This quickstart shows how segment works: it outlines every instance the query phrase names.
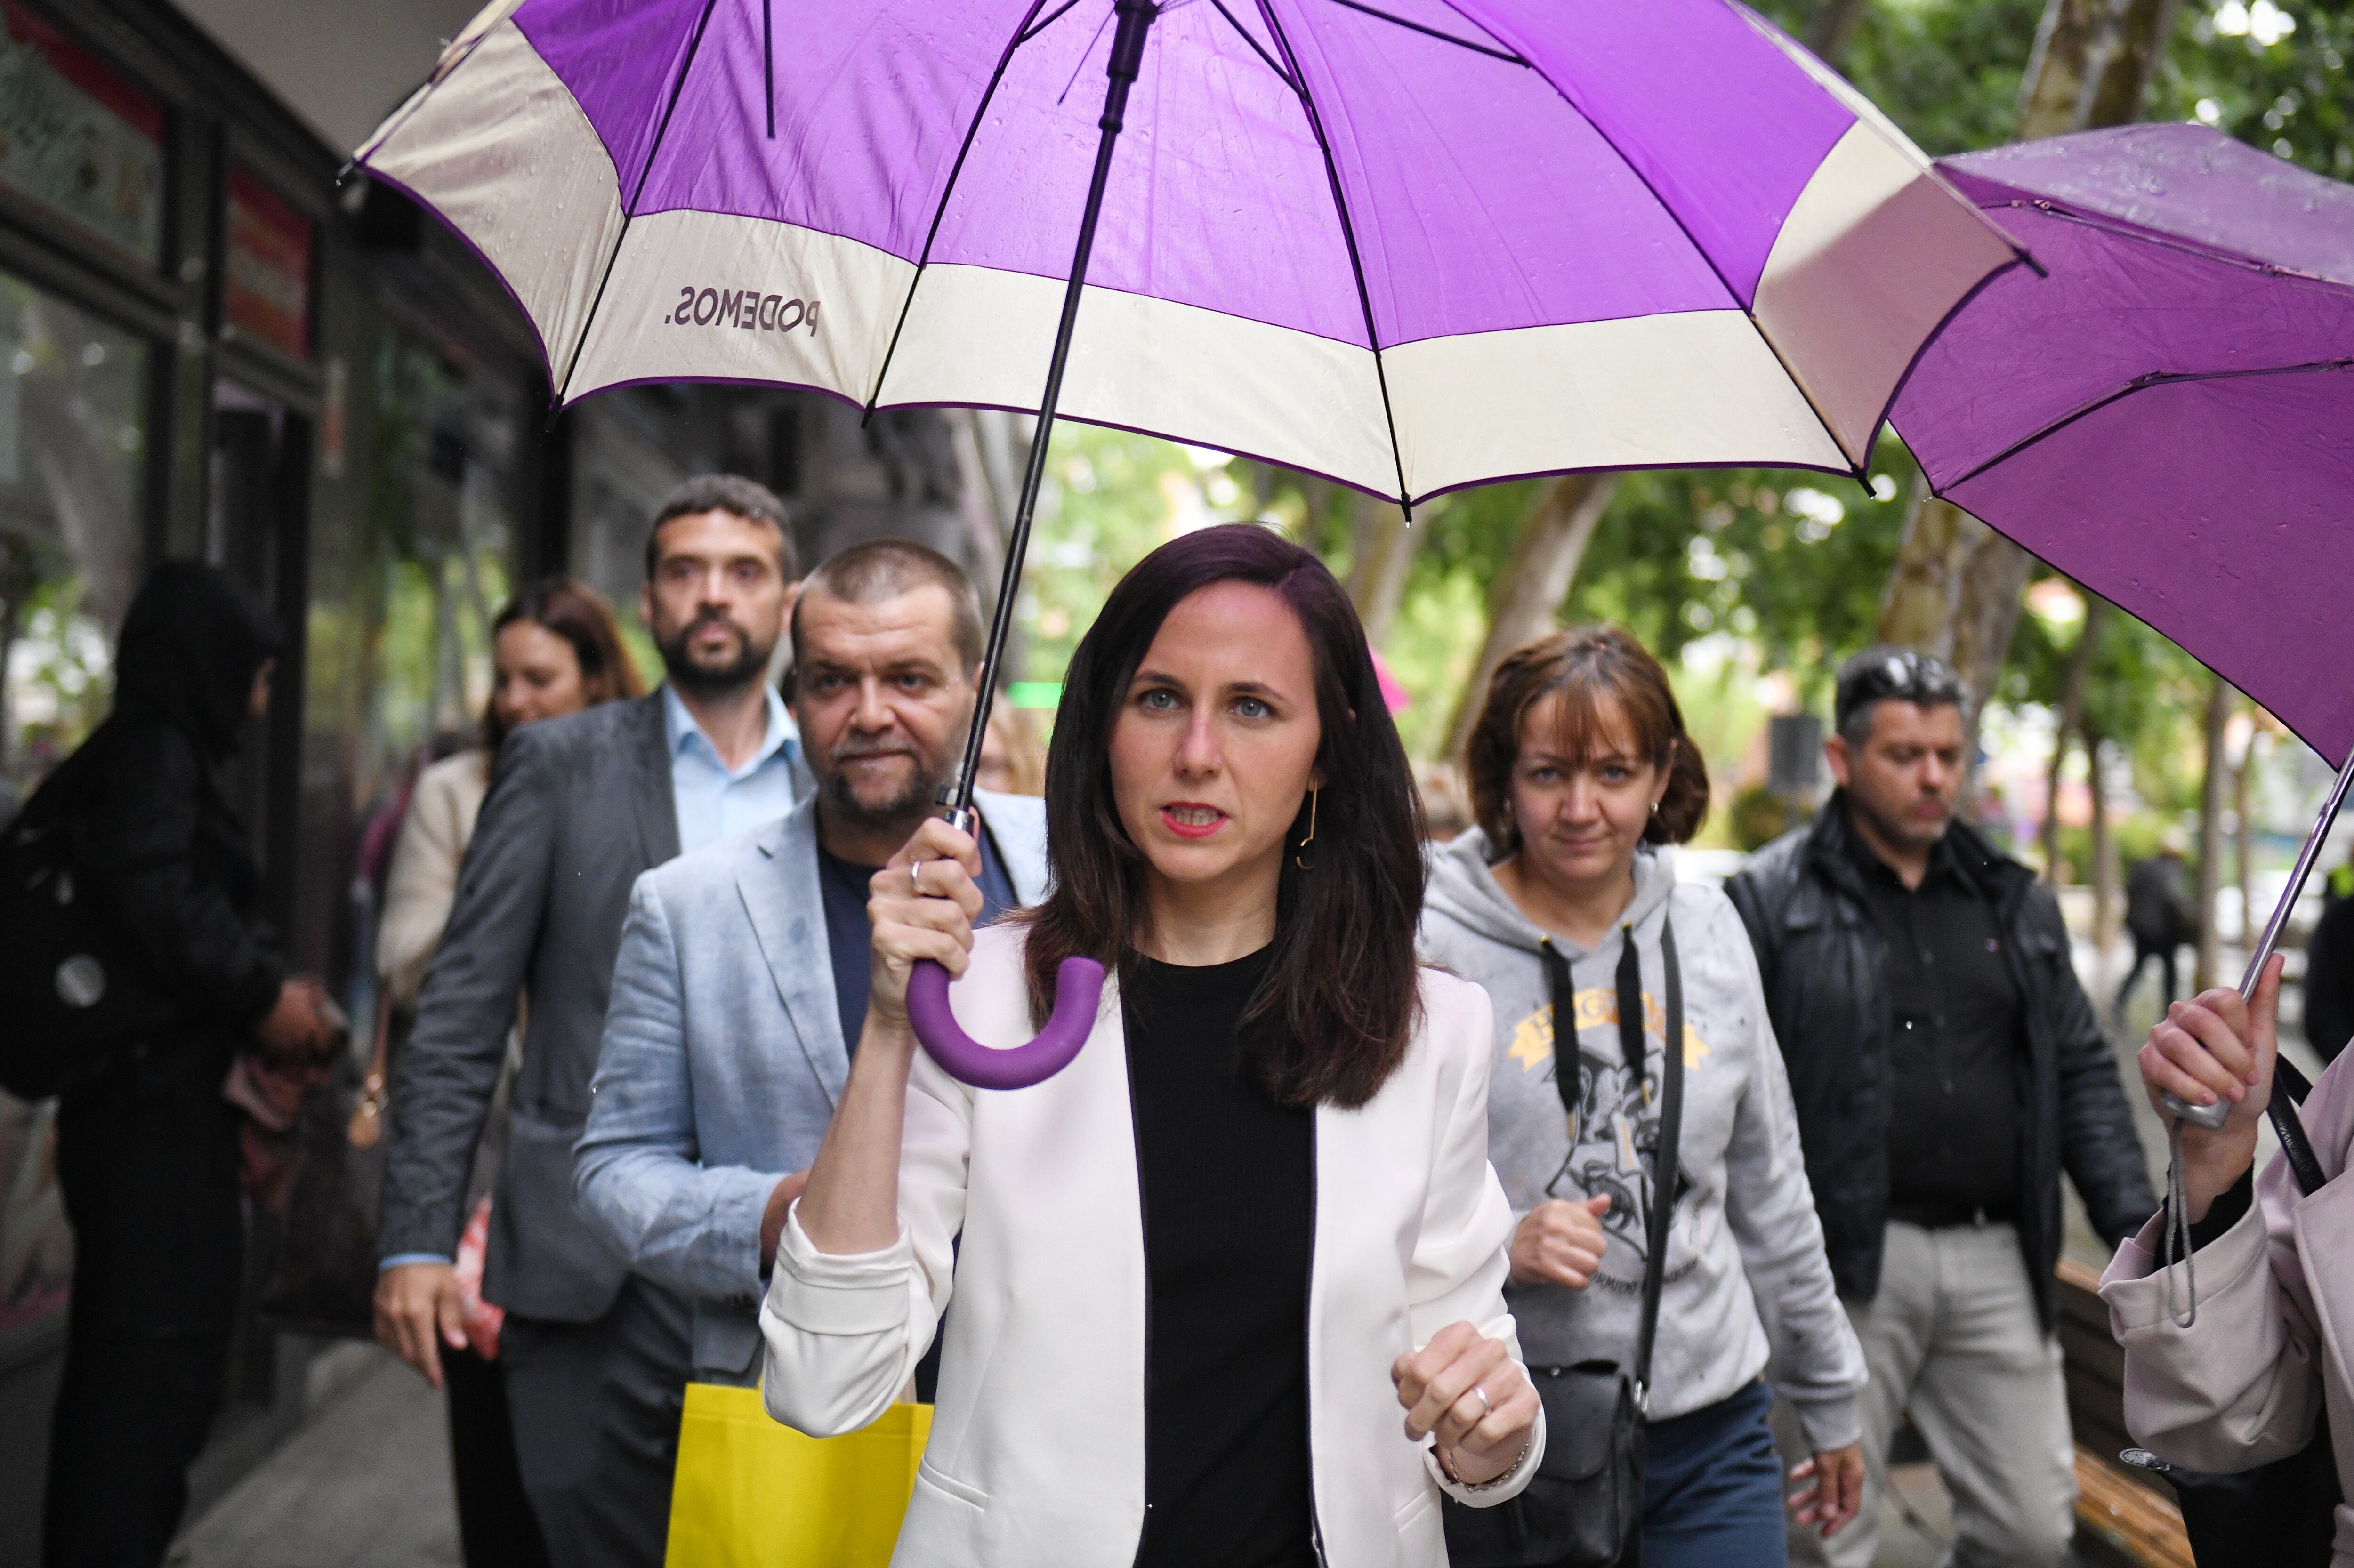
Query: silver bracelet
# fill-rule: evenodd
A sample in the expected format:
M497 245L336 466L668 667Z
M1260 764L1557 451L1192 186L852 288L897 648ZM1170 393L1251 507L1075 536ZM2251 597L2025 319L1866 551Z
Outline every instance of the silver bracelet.
M1533 1444L1533 1428L1530 1436L1524 1440L1522 1447L1506 1468L1490 1480L1479 1483L1466 1482L1453 1473L1443 1452L1434 1444L1434 1452L1440 1468L1455 1485L1469 1492L1478 1493L1491 1490L1512 1478L1529 1457Z

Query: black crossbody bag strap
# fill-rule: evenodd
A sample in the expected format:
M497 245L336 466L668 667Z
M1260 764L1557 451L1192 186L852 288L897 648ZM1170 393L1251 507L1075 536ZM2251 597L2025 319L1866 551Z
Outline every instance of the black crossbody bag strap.
M1653 1160L1652 1201L1647 1222L1648 1252L1634 1377L1642 1411L1648 1415L1650 1372L1665 1274L1670 1229L1680 1181L1679 1155L1683 1082L1683 1009L1679 960L1670 916L1663 909L1661 939L1665 1021L1659 1144ZM1636 951L1634 927L1623 931L1624 951L1618 972L1618 1000L1623 1036L1631 1017L1636 1039L1640 1039L1642 1022L1639 959Z

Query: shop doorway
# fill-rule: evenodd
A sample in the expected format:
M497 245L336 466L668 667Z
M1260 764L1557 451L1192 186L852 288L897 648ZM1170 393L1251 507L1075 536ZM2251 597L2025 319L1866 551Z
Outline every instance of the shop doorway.
M275 672L270 715L240 751L236 785L238 804L251 834L263 875L267 913L281 931L288 930L292 906L292 848L295 839L303 685L303 636L306 616L311 436L308 419L284 404L231 380L217 384L204 545L205 558L245 582L270 609L285 637Z
M283 636L275 669L270 714L246 740L228 782L261 871L264 914L283 940L291 930L303 706L311 430L302 412L232 380L216 384L203 547L205 559L239 578L269 606ZM249 1304L274 1263L279 1237L277 1219L255 1208L249 1211L247 1301L236 1330L225 1406L210 1444L192 1471L190 1518L301 1421L310 1344L265 1331L250 1316Z

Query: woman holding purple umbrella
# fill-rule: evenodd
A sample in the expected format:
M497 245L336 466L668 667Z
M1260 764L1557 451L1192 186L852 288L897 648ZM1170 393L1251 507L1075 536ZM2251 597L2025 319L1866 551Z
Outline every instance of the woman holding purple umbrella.
M1258 527L1234 524L1191 534L1154 552L1118 586L1070 664L1045 784L1055 888L1042 906L974 936L973 843L935 820L873 881L874 998L840 1108L789 1222L762 1313L770 1413L814 1436L862 1427L895 1400L949 1304L937 1412L894 1563L900 1564L1246 1564L1255 1568L1445 1567L1439 1497L1481 1505L1516 1495L1543 1455L1543 1422L1502 1298L1511 1212L1485 1156L1490 1009L1476 987L1416 964L1413 944L1423 885L1414 786L1349 600L1315 556ZM946 965L963 1028L991 1044L1029 1040L1060 960L1076 953L1112 971L1092 1035L1068 1068L1029 1089L975 1092L917 1052L906 1012L907 976L918 959Z

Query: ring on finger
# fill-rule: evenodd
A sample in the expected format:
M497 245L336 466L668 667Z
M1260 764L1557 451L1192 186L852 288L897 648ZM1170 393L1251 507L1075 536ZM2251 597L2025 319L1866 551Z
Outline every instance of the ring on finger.
M1468 1392L1479 1398L1482 1406L1482 1419L1491 1413L1493 1408L1490 1396L1479 1383L1475 1383Z
M918 859L911 862L909 869L911 895L918 897L922 896L919 877L919 871L925 861Z

